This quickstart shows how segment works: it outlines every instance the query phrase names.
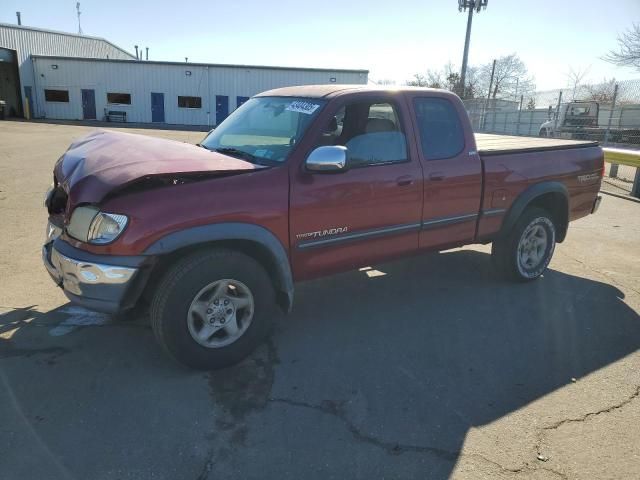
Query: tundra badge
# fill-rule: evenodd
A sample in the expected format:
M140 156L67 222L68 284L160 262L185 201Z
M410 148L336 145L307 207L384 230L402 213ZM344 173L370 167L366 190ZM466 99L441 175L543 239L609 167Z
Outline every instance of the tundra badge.
M298 234L296 236L297 239L306 239L319 238L324 237L330 235L335 235L348 232L348 227L344 226L345 227L340 227L321 230L310 232Z

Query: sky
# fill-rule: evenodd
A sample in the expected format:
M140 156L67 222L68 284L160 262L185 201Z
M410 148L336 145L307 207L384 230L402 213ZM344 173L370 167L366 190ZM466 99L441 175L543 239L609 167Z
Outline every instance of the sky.
M438 69L450 61L458 68L461 63L466 25L466 14L458 12L456 0L399 0L380 2L373 0L324 0L317 2L286 0L185 0L179 1L81 0L81 23L84 34L103 37L130 52L134 52L134 45L149 47L149 60L184 61L185 56L194 62L369 69L371 80L389 79L401 84L417 73L425 73L427 69ZM617 35L640 20L640 0L489 0L487 9L474 16L469 61L473 65L488 63L494 58L517 52L535 78L538 91L566 87L568 70L587 70L586 81L640 79L640 70L613 66L599 58L615 47ZM0 23L16 23L15 11L21 11L23 25L77 33L76 0L3 0L0 4Z

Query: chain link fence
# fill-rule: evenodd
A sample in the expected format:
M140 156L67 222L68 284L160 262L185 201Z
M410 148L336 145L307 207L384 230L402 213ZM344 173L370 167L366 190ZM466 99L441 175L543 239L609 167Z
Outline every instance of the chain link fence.
M572 87L522 95L507 99L495 99L477 98L464 100L473 127L476 132L512 135L537 136L596 141L604 147L640 150L640 80L620 81L607 81L597 84L585 84ZM607 163L602 189L617 194L640 196L640 176L634 163L626 164Z

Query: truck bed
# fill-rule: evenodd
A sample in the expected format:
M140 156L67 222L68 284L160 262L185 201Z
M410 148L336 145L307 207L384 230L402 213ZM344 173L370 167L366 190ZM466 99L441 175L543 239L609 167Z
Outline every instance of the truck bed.
M541 137L529 137L489 134L475 133L477 147L479 154L484 156L517 153L545 151L592 147L597 146L599 142L590 141L561 139Z

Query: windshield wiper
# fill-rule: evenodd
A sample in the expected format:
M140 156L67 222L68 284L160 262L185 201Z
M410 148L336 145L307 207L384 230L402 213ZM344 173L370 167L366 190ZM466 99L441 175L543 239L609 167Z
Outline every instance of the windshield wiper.
M242 150L236 148L230 147L226 147L222 148L216 148L215 151L216 152L229 155L231 156L235 156L248 161L252 163L261 164L256 156Z

